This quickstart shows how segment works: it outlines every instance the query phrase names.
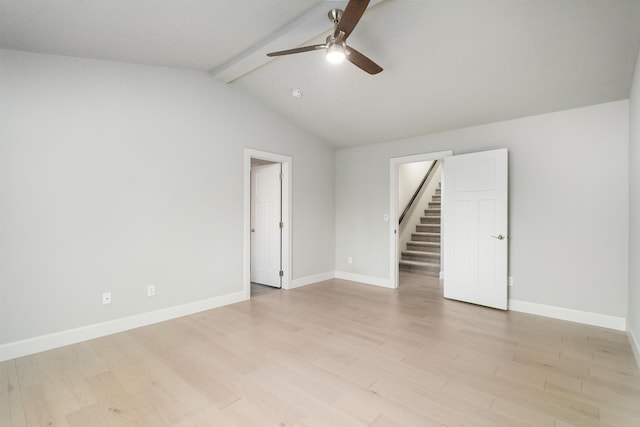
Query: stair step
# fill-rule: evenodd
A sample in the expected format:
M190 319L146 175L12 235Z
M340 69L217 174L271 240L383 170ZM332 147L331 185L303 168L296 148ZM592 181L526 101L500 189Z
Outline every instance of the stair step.
M437 277L439 277L440 269L440 264L434 264L430 263L415 261L411 261L401 260L399 263L399 270L416 273Z
M442 234L438 233L416 232L412 234L412 241L437 242L440 242L441 235Z
M416 261L425 262L435 264L440 264L440 253L426 252L420 251L404 250L400 253L402 254L401 260Z
M441 222L441 217L439 216L431 215L429 216L421 216L420 219L420 223L423 224L440 224Z
M406 245L406 249L401 251L401 258L399 261L399 269L402 271L436 277L440 277L441 265L440 267L441 251L441 182L428 203L428 208L424 210L424 216L420 217L419 224L416 224L415 232L411 234L411 239Z
M436 242L414 241L408 241L407 244L407 250L428 252L435 253L440 253L441 249L440 242Z
M441 231L441 225L439 224L417 224L416 227L416 231L419 232L436 233L440 233Z

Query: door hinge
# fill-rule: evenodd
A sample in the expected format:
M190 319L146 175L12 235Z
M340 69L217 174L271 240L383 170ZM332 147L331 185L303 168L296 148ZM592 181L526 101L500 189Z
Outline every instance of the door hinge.
M284 177L283 173L280 173L279 175L279 179L282 181Z
M284 223L282 222L279 223L279 228L283 229L284 227Z
M280 270L279 272L279 276L282 277L284 276L284 274L283 270Z

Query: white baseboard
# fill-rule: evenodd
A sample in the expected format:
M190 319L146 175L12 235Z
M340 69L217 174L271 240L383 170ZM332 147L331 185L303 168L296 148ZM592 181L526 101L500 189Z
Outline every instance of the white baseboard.
M636 336L630 326L628 326L627 330L627 334L629 338L630 344L634 353L635 358L639 369L640 369L640 342L636 337Z
M244 292L235 293L171 307L118 319L45 335L15 342L0 345L0 362L92 339L152 324L243 301L247 299Z
M626 319L622 317L613 316L565 308L509 299L509 310L533 314L563 320L612 329L620 331L626 331Z
M333 271L327 272L309 276L304 277L292 280L288 289L292 289L331 279L335 278L335 275Z
M347 272L337 271L335 273L335 278L340 279L358 282L366 284L388 288L393 288L388 278L382 278L351 273Z

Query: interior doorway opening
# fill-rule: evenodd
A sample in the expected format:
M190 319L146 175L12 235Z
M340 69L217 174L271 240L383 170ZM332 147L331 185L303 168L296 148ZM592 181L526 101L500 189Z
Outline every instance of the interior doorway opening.
M389 260L390 282L393 288L397 288L400 283L400 270L399 266L403 248L402 245L406 244L406 235L402 239L400 233L401 229L400 224L400 219L405 211L407 200L406 192L401 187L401 170L407 165L425 163L430 167L435 162L452 155L452 151L444 151L440 152L426 153L408 156L399 157L390 159L390 203L389 207L390 217L390 237ZM424 237L433 240L435 233L428 231L424 231ZM402 277L413 277L415 280L415 273L403 274ZM402 221L407 220L406 212ZM442 243L438 237L440 248ZM441 191L445 191L443 186ZM420 216L418 212L415 216ZM425 230L430 229L427 226Z
M291 278L291 235L290 231L291 217L291 157L257 150L245 149L244 208L244 290L246 299L280 289L288 289Z
M251 227L251 254L250 258L251 296L261 295L273 290L282 288L282 230L283 226L282 217L282 164L273 161L251 158L251 213L250 217Z
M398 193L398 213L399 217L398 240L398 255L400 272L414 273L418 275L440 278L441 274L441 211L441 160L430 160L399 165Z
M281 288L282 266L282 225L282 165L279 163L252 158L251 175L251 256L251 282L275 288Z

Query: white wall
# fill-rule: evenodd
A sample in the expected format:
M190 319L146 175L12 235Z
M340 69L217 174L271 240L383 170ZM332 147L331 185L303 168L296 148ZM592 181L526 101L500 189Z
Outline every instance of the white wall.
M237 92L234 88L213 81L207 73L2 50L0 54L0 257L0 345L43 335L240 292L243 286L243 148L247 147L293 156L293 279L329 272L334 270L334 151ZM112 291L112 305L101 305L101 292ZM157 296L146 298L146 285L155 284Z
M416 162L398 165L398 202L397 217L399 218L427 172L433 161L425 161L421 162Z
M630 106L629 149L629 264L628 327L631 333L634 347L636 351L636 358L640 367L640 173L639 169L640 165L640 58L636 64L634 79L629 102Z
M416 230L416 225L420 223L420 219L424 214L425 209L429 208L429 203L439 187L441 179L441 162L434 167L430 175L428 182L426 182L416 200L404 218L402 223L398 226L397 253L397 259L400 260L402 251L407 249L406 245L411 239L413 234ZM401 171L404 164L400 164L399 171ZM399 219L401 213L396 217ZM433 162L429 161L429 165Z
M501 148L509 148L510 174L510 274L515 279L510 297L517 300L613 316L627 317L628 154L628 101L621 101L590 107L542 115L368 146L339 150L336 154L336 270L376 278L389 278L389 226L380 219L389 208L389 158L452 149L457 154ZM346 256L353 256L354 264L346 264Z

